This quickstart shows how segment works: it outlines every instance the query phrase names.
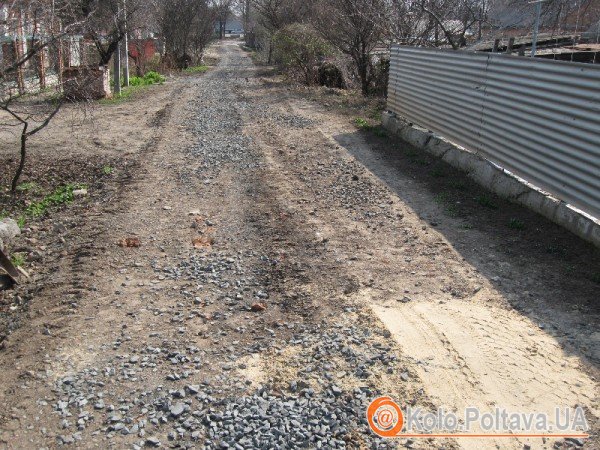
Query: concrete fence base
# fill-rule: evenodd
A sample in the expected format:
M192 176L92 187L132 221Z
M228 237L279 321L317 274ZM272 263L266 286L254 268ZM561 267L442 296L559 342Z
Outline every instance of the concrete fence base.
M478 184L504 198L524 206L572 232L583 239L600 247L600 221L574 208L516 176L484 158L460 147L427 130L406 122L399 118L394 113L384 112L382 119L383 125L390 133L399 137L406 142L435 156L442 159L452 166L464 172Z

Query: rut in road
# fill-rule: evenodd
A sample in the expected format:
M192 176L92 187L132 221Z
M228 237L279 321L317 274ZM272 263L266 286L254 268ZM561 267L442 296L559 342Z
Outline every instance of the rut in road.
M138 448L145 446L191 448L491 448L550 448L555 442L538 440L466 441L431 439L384 441L370 432L364 416L368 403L378 395L391 395L400 404L432 410L440 405L455 410L474 405L486 411L497 406L517 411L548 410L555 406L583 405L594 428L598 414L593 359L598 346L592 335L598 315L554 309L539 321L512 308L506 288L526 282L506 266L478 268L452 245L454 236L432 226L416 212L427 199L418 182L386 165L368 141L350 127L347 119L326 111L259 76L249 57L233 42L218 45L219 65L204 77L177 80L170 106L162 113L156 136L139 156L140 165L112 205L98 205L102 213L76 232L86 242L96 233L88 255L79 255L73 269L78 285L91 287L75 305L59 305L20 328L0 357L0 369L5 376L0 401L4 410L0 440L7 448L34 448L73 445L85 448ZM31 307L34 312L42 303L69 296L68 270L62 269L46 283ZM528 295L542 295L544 265L528 269ZM114 244L118 238L131 235L140 237L141 248L121 248ZM578 291L583 304L595 295L591 284ZM573 348L559 338L569 327ZM585 339L589 341L585 354L573 350ZM503 277L503 287L489 275L492 270Z

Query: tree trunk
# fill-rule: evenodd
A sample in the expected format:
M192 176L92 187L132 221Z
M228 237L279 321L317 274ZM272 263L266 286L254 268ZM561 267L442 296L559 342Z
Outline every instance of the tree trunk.
M39 85L41 90L45 89L46 87L46 67L45 49L42 48L38 55L38 69Z
M267 64L271 64L272 62L273 44L271 39L269 42L268 59Z
M357 64L359 79L360 77L362 96L368 96L369 94L370 81L368 75L368 64L366 59L364 55L358 58Z
M26 148L28 135L27 134L28 125L26 122L23 126L21 137L20 163L18 168L12 181L11 189L14 194L15 192L21 175L25 164L26 156Z

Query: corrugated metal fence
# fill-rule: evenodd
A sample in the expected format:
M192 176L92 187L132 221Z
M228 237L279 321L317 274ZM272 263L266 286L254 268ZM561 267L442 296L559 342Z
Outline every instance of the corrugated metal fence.
M480 53L395 46L391 52L390 80L388 90L388 109L410 121L429 129L469 150L474 151L561 199L600 219L600 67L594 65L535 59L490 53Z

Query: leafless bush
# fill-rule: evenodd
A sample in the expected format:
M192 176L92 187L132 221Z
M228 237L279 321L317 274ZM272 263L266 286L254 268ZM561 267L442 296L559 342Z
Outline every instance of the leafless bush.
M274 47L275 61L290 73L295 76L299 76L305 84L310 85L316 81L317 77L319 63L332 53L332 50L328 44L319 34L315 29L308 25L296 23L287 26L278 31L273 38L274 42Z
M360 83L363 95L369 95L374 75L372 54L376 47L381 44L385 29L382 25L384 18L383 14L386 5L384 0L322 0L315 9L314 20L315 24L324 37L343 54L347 55L353 60Z
M162 36L165 41L165 58L178 68L187 68L190 63L201 60L205 47L210 41L214 33L213 25L217 15L216 9L210 7L205 0L164 0L157 5L158 21Z

